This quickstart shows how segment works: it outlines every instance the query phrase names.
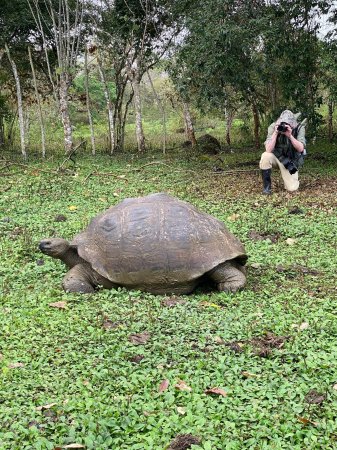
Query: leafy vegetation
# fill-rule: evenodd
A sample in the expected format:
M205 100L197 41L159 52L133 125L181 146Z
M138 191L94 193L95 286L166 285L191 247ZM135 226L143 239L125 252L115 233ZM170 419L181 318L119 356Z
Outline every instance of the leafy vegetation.
M336 243L336 216L334 211L336 187L336 147L321 144L309 150L309 157L301 174L301 190L295 194L285 194L277 174L273 177L275 195L267 198L260 195L260 175L256 168L259 153L242 151L221 155L223 161L182 154L139 156L127 154L112 158L105 156L83 158L74 165L53 159L43 163L31 160L29 165L2 160L0 210L1 281L0 416L0 448L4 450L75 448L98 449L151 449L186 448L188 441L194 449L335 449L337 444L336 424L337 410L336 280L335 273ZM179 298L167 298L124 289L98 292L94 295L65 294L59 286L66 268L58 261L42 256L37 247L39 240L51 236L70 238L84 228L92 216L125 198L160 191L170 192L222 220L244 243L249 254L247 287L235 295L200 289L192 295ZM221 165L222 172L213 172L213 164Z

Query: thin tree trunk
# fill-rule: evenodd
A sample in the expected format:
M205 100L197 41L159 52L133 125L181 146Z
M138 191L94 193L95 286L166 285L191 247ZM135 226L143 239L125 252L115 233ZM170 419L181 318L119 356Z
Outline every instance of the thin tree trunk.
M148 78L153 92L155 96L157 104L160 110L162 115L163 135L162 148L163 154L166 154L166 138L167 134L166 129L166 115L164 107L154 87L152 80L150 76L149 71L147 71Z
M183 111L185 124L185 128L188 139L192 144L192 148L197 146L197 140L196 142L194 127L190 112L188 103L184 101L183 102Z
M31 68L33 77L33 79L35 94L38 107L41 135L42 156L44 159L46 155L45 142L45 134L43 117L41 105L40 98L38 90L36 77L35 70L32 58L31 51L30 47L28 47L28 51Z
M4 124L4 118L1 114L0 117L0 146L3 146L5 142Z
M72 153L73 143L72 128L70 118L68 105L68 77L67 73L63 70L60 75L59 97L60 101L60 111L64 132L64 139L65 153L68 154Z
M91 139L92 155L95 155L95 139L94 130L91 112L90 107L89 85L88 61L87 52L87 48L85 48L84 63L84 68L85 76L84 78L85 82L86 100L86 104L90 129Z
M333 140L333 116L334 108L333 101L330 97L329 99L328 106L328 136L329 142L332 142Z
M17 102L18 106L19 124L20 131L21 149L21 153L26 160L27 156L25 145L25 140L24 119L23 112L22 97L20 80L18 74L16 65L13 59L11 58L9 49L7 45L5 43L5 47L9 61L11 65L15 80L16 84Z
M101 80L103 87L104 94L106 102L108 114L109 135L110 139L110 152L111 156L114 153L115 147L114 124L113 115L112 105L109 92L108 87L101 63L100 57L97 55L98 70L99 70Z
M254 123L254 133L255 147L256 149L260 148L260 140L259 133L260 123L258 111L257 107L255 103L252 103L252 108Z
M234 116L234 113L230 110L227 107L225 110L226 132L226 142L228 146L231 146L231 133Z
M145 152L146 149L145 144L145 139L142 122L141 100L140 91L140 78L138 74L136 74L131 81L134 93L134 101L136 120L136 134L138 150L141 153Z
M121 152L124 148L125 134L125 128L127 115L129 107L132 101L134 95L133 90L130 94L128 101L127 101L125 106L123 118L121 122L120 142L120 146Z

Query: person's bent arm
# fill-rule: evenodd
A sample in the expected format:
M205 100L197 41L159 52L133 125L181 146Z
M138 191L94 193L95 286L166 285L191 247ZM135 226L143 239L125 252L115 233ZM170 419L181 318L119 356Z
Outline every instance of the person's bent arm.
M284 134L288 137L291 142L292 146L294 147L297 152L302 153L304 149L304 144L298 140L291 134L292 132L292 128L288 125L286 125L287 129L287 131L282 134Z
M265 144L265 148L266 152L270 152L271 153L274 149L275 147L278 134L277 130L276 132L276 126L275 129L273 133L272 134L270 139L266 140Z
M304 151L304 147L303 143L296 139L294 136L290 135L289 138L293 147L294 147L296 151L302 153Z

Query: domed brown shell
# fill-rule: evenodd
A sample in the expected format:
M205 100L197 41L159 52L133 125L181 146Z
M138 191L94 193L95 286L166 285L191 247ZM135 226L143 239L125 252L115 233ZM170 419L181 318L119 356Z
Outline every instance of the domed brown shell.
M91 264L98 273L114 283L126 286L146 285L151 286L165 285L170 286L196 279L225 261L237 259L244 265L247 258L243 245L220 221L210 215L197 210L194 206L164 193L158 193L143 197L126 199L92 219L86 230L75 237L71 244L77 246L79 255Z

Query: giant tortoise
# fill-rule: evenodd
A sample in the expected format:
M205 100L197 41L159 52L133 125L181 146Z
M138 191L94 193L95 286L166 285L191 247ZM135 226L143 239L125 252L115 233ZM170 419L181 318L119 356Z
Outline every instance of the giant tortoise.
M44 254L60 259L70 268L63 281L64 291L71 292L92 293L97 287L112 288L123 287L158 294L186 294L192 292L201 281L207 279L213 282L219 291L227 291L234 292L245 285L246 280L244 267L247 257L243 245L219 220L198 210L190 204L165 193L157 193L143 197L126 199L92 219L86 230L79 234L70 242L60 238L45 239L40 242L39 247Z

